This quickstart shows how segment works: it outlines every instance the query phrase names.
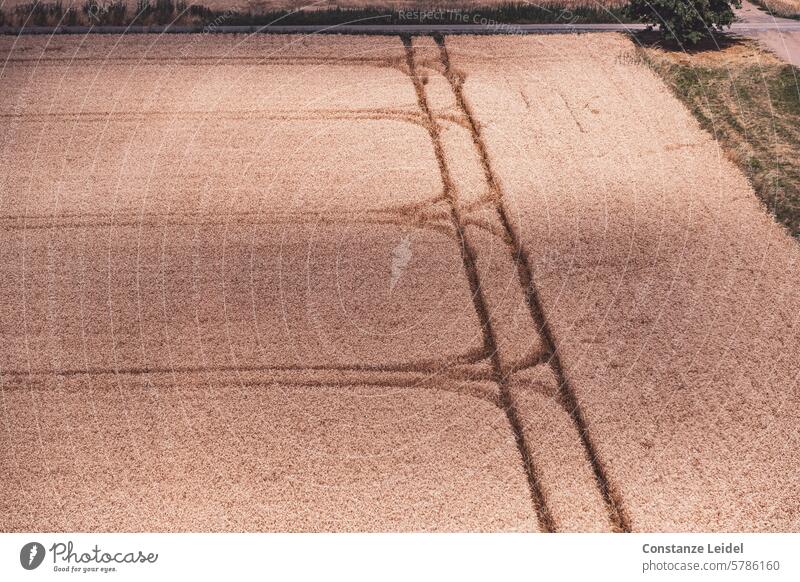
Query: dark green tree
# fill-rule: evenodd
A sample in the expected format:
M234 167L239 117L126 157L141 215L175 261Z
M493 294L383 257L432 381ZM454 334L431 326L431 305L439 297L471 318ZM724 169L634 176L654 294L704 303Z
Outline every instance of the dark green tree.
M680 45L693 45L710 36L713 32L731 24L734 19L733 7L741 7L741 0L631 0L626 10L628 18L658 26L661 36L666 40L675 42Z

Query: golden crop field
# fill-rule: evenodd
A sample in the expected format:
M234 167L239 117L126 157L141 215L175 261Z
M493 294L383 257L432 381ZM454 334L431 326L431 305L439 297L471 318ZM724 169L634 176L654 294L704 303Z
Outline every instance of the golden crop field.
M781 17L800 17L800 0L756 0L756 3L766 8L773 15Z
M789 531L796 523L800 440L796 383L799 248L763 209L746 179L622 34L401 37L242 35L117 35L0 37L0 306L0 383L4 452L0 459L0 530L13 531Z

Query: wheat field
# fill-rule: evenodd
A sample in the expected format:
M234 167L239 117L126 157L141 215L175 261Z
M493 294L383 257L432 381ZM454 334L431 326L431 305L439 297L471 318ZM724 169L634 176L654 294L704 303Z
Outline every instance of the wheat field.
M800 17L800 0L754 0L756 4L760 5L766 8L769 12L775 16L794 18Z
M763 209L747 180L645 62L628 36L614 34L422 37L110 34L0 37L0 298L0 380L3 453L0 457L0 531L793 531L797 526L800 398L796 389L800 249Z

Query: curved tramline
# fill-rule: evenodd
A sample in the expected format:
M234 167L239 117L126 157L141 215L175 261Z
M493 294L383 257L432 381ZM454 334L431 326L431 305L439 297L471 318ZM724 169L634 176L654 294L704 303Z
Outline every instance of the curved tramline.
M603 34L516 36L128 35L0 37L0 160L0 382L4 453L0 458L0 527L9 531L788 531L796 524L797 393L798 248L758 203L750 184L658 77L628 36Z

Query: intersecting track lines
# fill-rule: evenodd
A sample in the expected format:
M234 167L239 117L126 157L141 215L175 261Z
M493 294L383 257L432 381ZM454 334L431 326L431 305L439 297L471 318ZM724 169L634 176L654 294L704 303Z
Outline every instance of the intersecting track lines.
M361 83L336 93L342 75L326 72L300 95L287 90L283 103L331 104L327 117L357 94L368 105L402 106L417 123L368 124L355 116L340 124L310 124L305 118L253 128L221 122L210 127L154 122L135 135L115 117L110 120L96 187L86 191L82 161L88 167L96 146L95 127L79 126L83 141L62 156L77 171L59 179L43 174L29 187L36 195L7 204L6 226L25 228L10 211L18 207L37 212L37 225L55 232L0 232L11 244L1 258L11 289L17 280L19 240L29 241L21 257L35 269L29 289L51 274L53 292L49 313L61 312L60 326L31 332L39 358L28 363L41 374L3 377L12 442L26 462L3 473L23 484L0 498L6 529L30 530L43 514L54 529L195 529L248 531L279 530L540 530L469 293L447 202L423 115L405 69L405 50L395 35L393 46L404 73L392 72L386 95ZM414 259L394 293L388 288L387 261L399 236L414 235ZM26 362L10 320L1 346L4 368ZM9 158L22 168L27 145L39 120L21 126ZM219 94L189 75L183 87L197 86L197 110L213 110ZM28 441L29 395L45 419L40 446ZM60 507L37 506L22 496L40 491L71 495ZM37 295L28 302L29 321L46 321L49 298ZM270 94L276 74L259 77L243 97ZM41 458L58 458L56 490L49 492ZM382 169L365 152L372 149L379 161L395 160L377 189L369 171ZM54 184L62 191L59 213L46 212ZM52 238L59 253L46 263L43 249ZM77 509L109 489L88 514ZM114 229L108 236L87 229L100 222ZM140 100L121 100L119 110L137 109ZM95 458L108 442L114 451L111 459ZM114 187L120 175L132 184L121 193ZM65 427L74 428L75 446L62 437ZM63 385L64 398L50 390L54 378ZM41 100L26 103L26 111L43 110ZM63 148L56 145L47 153L57 162ZM386 132L373 140L374 149L360 136ZM52 130L54 145L64 133L61 125ZM114 163L130 150L130 164ZM283 228L247 228L269 222ZM108 334L111 308L116 335ZM150 94L157 77L139 93ZM270 114L275 104L261 99ZM140 435L131 440L127 426Z
M500 403L509 421L525 470L533 503L542 531L555 532L555 524L548 510L533 461L525 446L521 420L513 404L505 381L489 309L480 283L476 261L476 254L466 237L464 224L456 196L456 192L445 155L437 121L429 105L423 84L417 72L411 37L407 35L400 35L405 48L408 71L414 85L420 108L427 120L426 124L433 146L440 171L453 226L457 234L465 272L469 282L473 303L483 331L485 349L491 360L494 379L500 390Z
M463 94L463 78L451 65L444 37L440 34L433 34L434 39L439 48L441 62L444 68L444 75L450 84L458 106L465 118L474 144L478 151L485 178L491 191L497 213L512 245L513 257L530 312L544 342L550 366L558 383L559 397L576 427L601 493L606 504L610 518L615 529L622 532L630 532L630 526L619 496L610 484L605 470L599 459L574 390L570 384L561 362L554 336L546 318L535 284L528 254L510 220L503 201L503 196L477 122Z

